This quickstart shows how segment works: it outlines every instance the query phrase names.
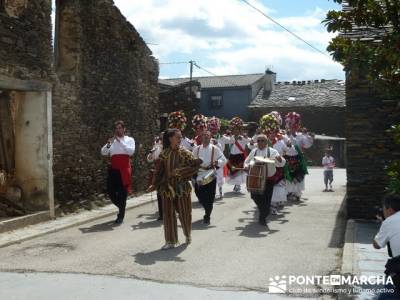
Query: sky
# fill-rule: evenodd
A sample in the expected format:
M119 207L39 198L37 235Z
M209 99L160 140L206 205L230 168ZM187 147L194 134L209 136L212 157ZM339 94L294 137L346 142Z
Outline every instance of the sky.
M344 79L344 73L340 64L333 61L325 49L333 35L328 33L321 22L325 17L327 10L341 8L332 0L249 0L249 2L320 50L328 55L324 55L314 50L288 33L240 0L113 0L121 12L140 34L160 63L160 78L188 77L189 73L189 64L162 64L172 62L186 62L193 60L200 66L217 75L225 75L262 73L268 68L276 72L278 81L325 79ZM195 67L193 76L205 76L210 75Z

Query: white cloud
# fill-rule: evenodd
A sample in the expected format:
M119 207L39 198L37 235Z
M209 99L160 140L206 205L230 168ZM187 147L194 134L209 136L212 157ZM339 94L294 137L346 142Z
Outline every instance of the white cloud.
M196 60L200 65L217 74L235 74L256 73L263 72L266 66L272 66L280 79L285 80L328 78L344 78L341 66L334 62L329 58L313 50L240 1L224 0L185 0L148 0L144 1L116 0L114 2L147 42L159 44L150 46L156 57L161 61L179 60L183 57ZM324 50L332 36L324 29L320 23L326 13L321 9L317 8L304 16L277 18L279 22L318 48ZM252 0L252 4L269 14L276 14L273 10L265 6L258 0ZM195 75L206 75L197 70ZM161 68L161 76L167 76ZM186 74L173 74L174 77Z

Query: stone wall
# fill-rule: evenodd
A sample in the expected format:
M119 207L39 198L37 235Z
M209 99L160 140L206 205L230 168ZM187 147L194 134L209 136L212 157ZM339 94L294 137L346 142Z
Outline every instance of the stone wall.
M188 120L188 123L184 133L189 136L193 136L193 132L191 124L192 119L195 114L199 113L200 99L196 99L196 95L193 92L190 98L189 95L190 87L194 90L200 90L200 83L193 80L191 84L187 82L174 87L161 86L160 91L159 97L160 105L160 129L163 130L168 126L167 121L167 117L169 113L179 110L183 110Z
M267 114L274 110L279 112L284 117L289 112L294 111L300 114L302 118L302 125L312 132L319 134L324 134L330 136L336 136L343 137L345 133L345 107L324 107L309 106L305 107L265 107L249 108L250 112L250 121L258 122L261 117L265 114Z
M0 75L4 75L8 77L26 80L26 79L47 80L51 72L52 53L51 40L51 0L27 0L23 1L0 1Z
M393 100L382 97L379 94L369 83L355 81L351 82L348 78L346 85L346 130L348 163L347 172L347 204L348 216L351 218L367 218L371 219L375 217L375 206L381 206L381 202L387 182L385 167L392 158L400 158L399 148L394 145L392 137L386 131L395 122L400 121L400 112L398 104L398 99Z
M158 98L158 65L151 52L135 29L124 17L111 0L96 1L92 0L57 0L56 43L55 63L58 80L54 90L53 109L54 165L55 197L62 206L77 206L104 192L105 186L107 159L100 157L100 149L113 134L113 122L119 118L125 121L128 134L136 139L136 152L133 159L134 172L133 181L134 191L142 191L146 184L147 164L144 157L145 149L152 147L153 137L158 132L157 121L159 115Z
M0 217L9 216L17 216L32 212L43 210L51 210L52 201L51 148L49 141L49 118L48 103L52 100L50 95L52 72L51 17L51 0L2 0L0 6L0 134L0 167Z

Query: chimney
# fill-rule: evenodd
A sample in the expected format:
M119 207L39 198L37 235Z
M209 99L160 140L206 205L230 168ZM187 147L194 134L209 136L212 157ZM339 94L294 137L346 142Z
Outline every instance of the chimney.
M273 91L275 83L276 83L276 73L268 69L265 71L264 80L264 85L263 98L268 98L272 91Z

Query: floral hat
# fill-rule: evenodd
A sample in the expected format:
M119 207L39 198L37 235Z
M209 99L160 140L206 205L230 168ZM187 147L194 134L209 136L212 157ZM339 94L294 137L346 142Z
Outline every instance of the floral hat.
M193 118L192 121L192 125L195 130L204 129L208 128L207 127L207 119L204 115L200 114L196 114Z
M243 127L244 124L242 119L239 117L235 117L231 119L230 124L229 122L230 127L235 128L233 127L239 128Z
M208 129L209 129L211 133L215 134L219 132L221 126L219 118L218 118L214 116L212 117L207 119L207 123Z
M282 122L282 118L279 112L275 111L272 111L270 114L274 116L276 119L280 127L281 125L282 127L283 120Z
M269 134L276 132L279 130L279 122L275 116L271 113L269 114L267 114L262 117L261 118L259 122L262 129L264 133Z
M183 111L174 111L176 112L171 112L168 117L168 127L171 128L175 128L180 130L184 130L186 126L187 120L187 119Z
M295 112L289 112L285 117L285 121L286 127L287 127L293 130L297 130L300 128L301 120L301 115Z

